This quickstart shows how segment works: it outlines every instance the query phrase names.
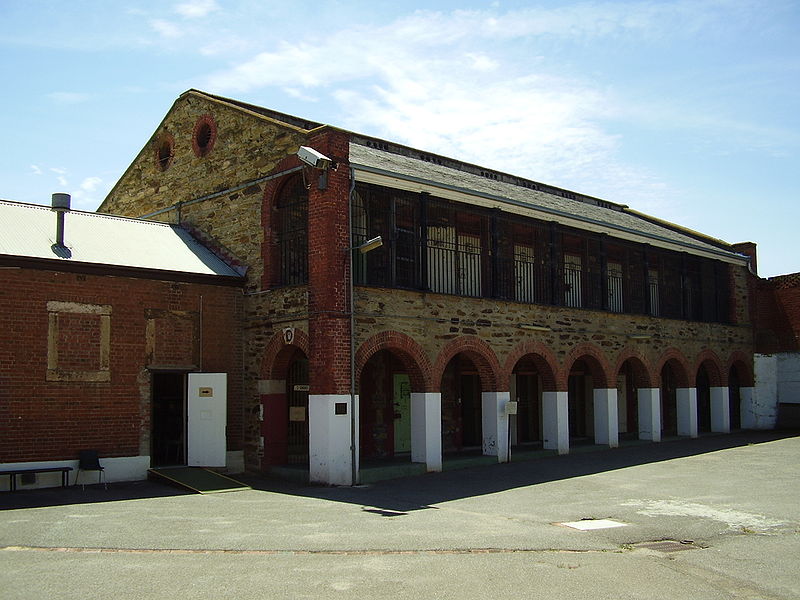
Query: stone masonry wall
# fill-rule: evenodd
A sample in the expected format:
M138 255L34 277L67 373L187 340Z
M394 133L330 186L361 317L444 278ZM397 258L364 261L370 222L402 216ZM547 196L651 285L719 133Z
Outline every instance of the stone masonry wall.
M425 351L429 364L435 364L437 357L445 346L460 338L476 338L486 343L494 354L500 366L505 364L511 352L523 342L542 344L558 363L553 367L561 369L569 355L579 347L589 345L595 348L604 367L609 371L616 369L621 358L635 355L647 366L654 385L658 385L660 362L671 349L678 349L693 370L700 355L710 350L718 358L723 380L727 381L728 361L736 351L752 357L752 333L749 325L723 325L576 309L522 304L510 302L375 288L359 288L357 295L357 347L375 335L388 331L401 332L411 337ZM553 331L533 331L518 329L518 323L534 323L549 328ZM631 339L630 335L649 336L649 339ZM689 378L693 382L695 373L690 371ZM613 381L615 372L608 372Z

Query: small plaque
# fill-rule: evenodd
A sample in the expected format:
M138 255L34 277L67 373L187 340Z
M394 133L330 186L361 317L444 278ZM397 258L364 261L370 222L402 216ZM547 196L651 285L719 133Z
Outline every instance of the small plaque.
M289 420L292 422L304 422L306 419L306 408L301 406L301 407L294 406L289 408Z
M509 415L516 415L518 412L518 403L515 401L509 401L506 405L506 414Z
M295 391L302 392L307 392L310 390L310 386L307 384L297 384L293 386L293 390Z
M338 415L347 415L347 406L348 406L346 402L338 402L334 404L335 413L333 414Z
M199 388L199 394L198 392L199 397L213 397L213 388L209 387L203 387Z

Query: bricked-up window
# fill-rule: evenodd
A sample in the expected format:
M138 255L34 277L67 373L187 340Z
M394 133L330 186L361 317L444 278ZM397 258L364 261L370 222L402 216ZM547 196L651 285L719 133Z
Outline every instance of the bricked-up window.
M276 235L280 267L280 276L279 285L294 285L308 283L308 192L304 185L300 174L295 174L281 188L275 203L275 215Z
M354 279L357 284L410 289L465 296L495 298L520 302L712 322L730 321L730 282L728 265L718 261L635 243L562 225L436 198L429 195L358 183L353 197L352 242L353 247L380 234L385 245L364 255L354 251Z

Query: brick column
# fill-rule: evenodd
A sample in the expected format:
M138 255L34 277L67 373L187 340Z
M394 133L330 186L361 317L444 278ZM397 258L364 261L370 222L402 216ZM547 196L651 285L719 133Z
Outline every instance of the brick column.
M320 177L324 173L317 169L306 169L306 182L310 184L308 214L308 264L309 270L308 293L309 317L309 412L310 434L309 444L311 479L322 483L346 485L352 483L351 423L350 380L349 264L347 249L350 245L348 236L349 202L348 137L345 133L326 128L319 134L309 139L307 145L331 158L338 166L327 171L324 189L320 189Z

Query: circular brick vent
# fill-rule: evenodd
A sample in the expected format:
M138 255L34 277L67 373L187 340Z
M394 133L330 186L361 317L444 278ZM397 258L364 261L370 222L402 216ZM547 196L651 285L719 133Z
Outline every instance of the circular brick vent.
M200 117L197 121L194 128L192 140L193 150L198 157L202 157L208 155L212 149L216 140L217 134L217 127L212 115L206 114Z

